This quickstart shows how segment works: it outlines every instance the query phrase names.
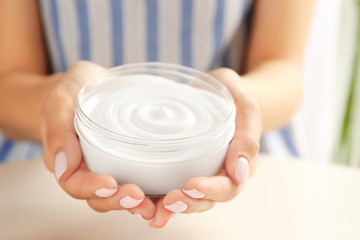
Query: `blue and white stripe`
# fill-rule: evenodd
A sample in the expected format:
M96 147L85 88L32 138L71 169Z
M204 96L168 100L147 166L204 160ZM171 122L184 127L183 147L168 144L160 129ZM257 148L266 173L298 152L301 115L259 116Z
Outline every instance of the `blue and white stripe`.
M8 162L21 161L28 159L32 159L41 157L42 155L42 147L40 143L30 143L25 141L17 142L13 142L4 138L0 133L0 163L4 162Z
M111 19L107 18L104 15L103 17L107 20L102 24L111 23L108 25L112 26L112 37L110 31L108 37L111 44L108 45L112 47L112 52L111 49L109 54L113 54L113 60L114 61L110 62L110 66L115 66L122 65L124 62L124 42L123 37L124 33L123 20L124 17L122 4L121 1L115 0L111 0ZM94 29L95 35L99 35L99 32L96 32L96 29ZM96 16L95 18L97 12L94 12L94 17L92 18L96 19ZM97 61L98 63L102 63L101 61ZM118 40L116 41L112 40L114 39ZM109 8L105 6L104 8Z
M158 31L158 46L162 46L158 54L159 61L162 61L172 63L179 63L179 58L180 60L182 55L180 47L181 44L181 31L179 31L182 19L182 11L178 11L183 8L181 1L158 0L158 29L161 31ZM175 9L180 9L176 12ZM174 31L170 29L177 29ZM172 43L169 47L169 43Z
M222 66L226 50L231 53L227 61L229 66L239 70L239 63L232 60L239 61L241 54L241 48L237 48L238 52L232 53L232 40L242 28L245 16L250 6L250 0L110 0L41 0L42 14L45 25L46 37L50 43L51 58L56 71L64 71L73 63L80 60L90 60L107 67L136 62L153 61L176 63L196 68L203 71L207 71L216 67Z
M89 0L39 0L48 46L53 67L55 72L63 72L71 65L80 60L90 60L106 67L110 67L129 63L149 61L157 61L180 64L201 70L206 71L222 66L230 67L238 71L240 70L242 56L245 39L245 19L251 5L251 0ZM30 158L40 155L41 149L38 145L29 143L14 143L2 138L0 142L0 160ZM274 149L278 152L296 155L296 150L291 141L288 128L265 136L264 140L271 143L266 145L268 149ZM275 142L282 142L282 145Z
M156 61L159 59L158 54L158 47L159 49L158 42L158 7L157 0L147 0L146 4L146 33L147 39L146 44L147 54L146 61L153 62L151 61Z
M268 131L267 133L262 136L261 149L264 152L269 152L274 155L280 157L286 157L288 156L299 157L300 155L296 146L293 139L295 139L293 135L295 134L293 132L290 124L281 129L277 130Z

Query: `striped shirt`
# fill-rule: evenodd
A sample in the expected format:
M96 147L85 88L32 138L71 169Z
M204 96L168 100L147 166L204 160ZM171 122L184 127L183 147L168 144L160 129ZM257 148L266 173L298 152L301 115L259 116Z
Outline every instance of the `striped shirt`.
M42 18L49 52L54 72L65 72L69 66L80 60L88 60L107 67L111 67L129 63L155 61L180 64L198 69L202 71L207 71L220 67L229 67L241 73L242 62L246 38L246 21L251 5L251 0L100 0L40 0ZM7 159L15 158L20 159L28 157L16 149L21 146L2 139L4 150L0 147L0 158ZM40 148L29 142L29 149ZM280 133L279 138L283 140L286 135ZM283 144L287 152L292 149ZM18 152L12 156L11 152Z
M89 60L104 66L109 67L135 62L156 61L181 64L204 71L208 71L217 67L227 65L239 70L241 58L244 26L244 21L250 6L250 0L101 0L42 0L41 4L46 33L53 66L57 72L65 71L72 64L80 60Z

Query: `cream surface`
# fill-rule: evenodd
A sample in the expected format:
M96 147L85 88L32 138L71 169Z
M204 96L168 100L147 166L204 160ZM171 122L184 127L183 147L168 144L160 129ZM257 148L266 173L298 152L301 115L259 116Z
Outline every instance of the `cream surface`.
M224 100L215 94L208 91L193 87L189 85L173 82L163 77L146 74L135 74L121 77L115 81L107 81L88 95L82 106L84 113L98 125L111 131L120 134L132 137L157 140L168 139L176 139L190 137L205 133L213 129L222 124L226 121L226 106Z

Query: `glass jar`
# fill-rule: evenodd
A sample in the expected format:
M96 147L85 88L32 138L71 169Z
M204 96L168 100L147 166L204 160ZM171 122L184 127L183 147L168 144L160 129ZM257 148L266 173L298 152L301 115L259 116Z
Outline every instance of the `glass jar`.
M95 173L107 174L113 176L119 184L132 183L137 184L149 196L161 196L173 189L182 189L185 183L192 178L202 176L214 176L221 168L227 151L228 145L234 134L235 107L232 96L223 84L211 76L207 74L194 69L178 65L152 62L154 63L145 63L130 64L110 69L89 79L78 94L74 122L85 160L90 170Z

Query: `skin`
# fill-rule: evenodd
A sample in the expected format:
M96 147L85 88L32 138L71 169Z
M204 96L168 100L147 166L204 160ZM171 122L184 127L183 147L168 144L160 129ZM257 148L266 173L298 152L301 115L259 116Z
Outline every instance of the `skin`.
M240 76L231 69L223 68L214 70L210 73L227 86L234 98L237 110L235 135L231 142L224 162L224 166L217 176L193 178L185 184L184 189L188 190L197 189L206 195L200 199L191 198L179 189L172 190L164 198L149 199L138 186L131 184L118 186L114 178L110 176L91 173L83 161L80 147L73 123L75 98L83 83L91 76L103 70L101 66L88 62L79 62L71 66L65 73L47 74L47 60L37 1L33 0L0 0L0 127L3 134L12 139L42 140L44 147L44 163L51 172L55 171L54 160L57 153L65 152L67 160L67 169L58 181L63 190L74 198L86 200L91 208L100 212L115 210L126 210L118 203L125 195L143 201L137 206L127 210L132 213L137 213L150 222L150 227L163 228L174 214L165 207L179 201L186 203L188 207L183 213L201 212L210 209L217 202L229 201L243 189L245 184L239 182L235 175L236 162L239 157L245 157L248 162L249 177L255 172L261 132L281 126L287 122L300 102L301 94L300 74L299 70L308 23L310 18L313 0L260 0L256 1L245 75ZM100 188L117 189L112 196L105 198L96 197L95 191Z

